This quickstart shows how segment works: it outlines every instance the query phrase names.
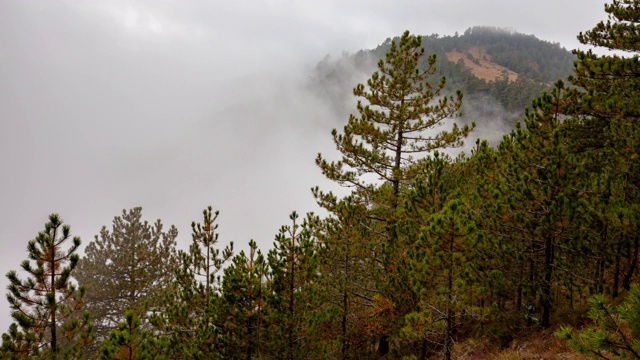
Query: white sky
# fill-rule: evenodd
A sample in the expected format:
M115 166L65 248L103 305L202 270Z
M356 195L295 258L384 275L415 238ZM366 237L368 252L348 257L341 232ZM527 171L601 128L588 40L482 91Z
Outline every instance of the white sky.
M347 120L332 118L332 112L298 86L308 70L324 57L374 47L408 29L413 33L451 35L478 24L508 28L561 44L569 49L579 46L575 36L605 18L602 0L457 0L251 1L168 1L58 1L0 0L0 211L0 288L6 289L6 274L27 258L26 245L42 229L49 213L57 211L86 244L123 209L142 205L144 217L150 221L160 218L167 227L174 223L180 231L179 242L182 247L190 242L190 225L208 204L219 210L220 238L223 244L233 240L240 249L253 237L266 253L279 227L287 223L289 211L305 212L316 208L309 190L314 185L329 186L313 163L316 153L334 154L329 129L342 126ZM10 322L8 302L0 302L0 332L6 331Z

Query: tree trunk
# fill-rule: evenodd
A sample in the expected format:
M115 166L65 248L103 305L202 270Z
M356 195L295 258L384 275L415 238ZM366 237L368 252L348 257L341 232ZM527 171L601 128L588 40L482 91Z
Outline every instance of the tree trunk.
M553 263L552 252L553 243L551 237L546 237L544 247L543 272L543 282L541 286L541 310L540 327L544 329L550 327L551 298L552 276L552 270L553 272L552 263Z
M453 303L453 270L454 264L453 255L453 251L455 239L455 235L451 234L449 248L450 253L449 266L447 277L447 302L446 309L445 328L445 332L443 356L443 360L451 360L451 355L452 341L454 328L453 323L453 313L452 309Z
M453 315L451 309L447 309L447 313L445 321L445 334L444 343L443 356L443 360L451 360L452 341L453 333Z
M619 279L621 270L620 267L621 257L622 245L622 241L620 240L619 239L618 244L615 256L614 277L614 280L612 292L612 296L613 298L617 298L619 294Z
M399 187L400 180L399 175L401 167L402 152L403 134L403 130L404 121L400 120L398 128L396 143L395 156L395 160L394 164L392 177L393 195L393 200L392 207L394 208L398 205ZM404 98L401 101L401 106L404 105Z
M247 338L248 340L246 354L246 360L252 360L253 356L252 352L253 348L253 325L252 316L251 314L247 320ZM249 304L253 303L250 300Z
M341 347L342 359L345 360L348 358L348 349L347 326L348 304L348 294L346 284L347 277L349 273L349 257L347 252L345 259L344 286L342 295L343 299L342 308L342 317L341 321L342 329L342 342Z
M288 344L288 360L293 360L294 356L293 349L294 345L293 322L295 318L295 310L294 305L295 289L294 285L295 279L295 236L292 236L291 261L290 273L289 294L289 313L290 319L287 320L289 324L287 346Z
M378 356L380 358L381 358L387 355L389 351L389 345L388 338L385 334L379 338L378 349L377 348Z
M421 344L419 358L417 359L422 360L427 360L427 354L428 344L426 339L423 339Z
M50 290L53 295L51 313L50 319L51 321L51 326L50 330L51 338L51 346L52 356L53 360L57 360L57 325L56 314L57 312L55 280L56 272L56 261L55 257L56 253L55 248L56 231L54 229L51 235L51 245L49 250L51 255L50 264Z
M208 330L209 324L209 314L210 292L210 245L208 240L205 245L207 250L206 251L206 267L205 272L206 276L205 301L205 331Z
M631 261L629 268L624 277L622 286L626 291L630 290L630 284L633 276L637 268L638 259L639 245L639 237L636 235L634 238L634 242L633 246L634 246L632 258L630 259Z

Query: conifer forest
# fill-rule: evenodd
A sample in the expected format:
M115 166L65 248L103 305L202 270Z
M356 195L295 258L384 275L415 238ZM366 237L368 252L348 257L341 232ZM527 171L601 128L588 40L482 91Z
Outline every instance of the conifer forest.
M404 33L385 42L372 58L356 53L353 61L370 61L375 68L348 96L358 101L342 125L324 136L333 138L335 153L317 153L317 172L346 190L340 193L318 186L299 196L312 196L323 212L302 214L293 210L267 250L252 240L238 252L217 227L224 222L225 210L203 204L202 217L193 220L189 248L177 249L177 228L146 220L141 207L123 210L91 240L77 238L62 214L51 214L42 228L33 230L34 239L23 243L27 257L9 274L6 295L13 322L2 334L1 359L442 359L640 359L640 125L640 0L612 0L605 8L602 22L577 35L580 43L602 51L574 50L572 56L544 56L545 66L519 69L528 59L505 56L497 45L483 52L465 53L481 40L460 40L448 56L458 62L444 63L434 54L443 43L436 37ZM509 110L512 130L496 142L472 136L479 122L464 113L467 92L492 94ZM514 81L506 69L496 81L484 81L454 70L490 58L495 62L527 76ZM328 62L320 63L316 84L343 79ZM473 28L460 39L485 36L482 28Z

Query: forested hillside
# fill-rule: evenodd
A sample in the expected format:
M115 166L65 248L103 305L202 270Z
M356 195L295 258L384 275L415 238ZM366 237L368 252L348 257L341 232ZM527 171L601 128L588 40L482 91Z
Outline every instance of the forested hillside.
M566 79L573 69L574 54L558 45L541 40L532 35L526 35L504 29L485 27L474 27L466 30L462 35L448 36L431 35L421 37L426 54L436 54L436 70L430 80L435 81L443 76L447 78L447 91L461 90L465 97L462 114L464 121L474 121L479 124L487 122L500 122L509 129L523 116L525 107L529 105L531 100L545 90L549 90L556 79ZM389 38L376 48L371 50L362 50L354 54L344 54L340 59L333 59L328 56L319 63L310 82L313 89L330 103L340 117L346 117L354 109L350 94L354 85L365 80L375 68L377 61L385 56L393 39ZM420 67L426 66L426 58L420 63Z
M52 214L41 232L26 245L28 256L18 271L9 272L8 297L14 322L2 337L2 359L498 359L640 359L640 289L637 285L640 244L640 118L639 0L619 0L605 7L609 20L578 36L582 43L625 52L625 57L575 50L575 69L563 80L569 56L557 46L527 36L483 28L471 29L461 36L443 38L415 36L408 31L376 49L321 64L319 81L328 84L346 81L340 74L375 63L365 82L355 86L352 93L357 102L345 122L331 133L337 152L316 155L319 174L349 190L345 196L315 186L310 192L327 215L293 213L275 236L271 249L259 249L254 240L240 253L217 232L225 214L207 206L191 226L191 245L185 250L175 249L176 228L144 221L141 207L123 211L90 242L83 258L76 253L80 243L59 215ZM542 87L514 127L496 146L478 139L469 155L452 158L446 152L460 147L477 128L472 118L457 122L470 88L489 97L501 80L506 88L519 83ZM441 77L453 69L467 69L464 59L505 69L504 78L488 82L464 71L475 83ZM454 63L439 61L448 54L467 54ZM529 43L546 50L509 51ZM431 56L437 45L445 55Z

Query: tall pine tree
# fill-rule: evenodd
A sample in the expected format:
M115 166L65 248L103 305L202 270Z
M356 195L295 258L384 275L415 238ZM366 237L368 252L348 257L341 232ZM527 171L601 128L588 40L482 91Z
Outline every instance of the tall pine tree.
M424 60L425 51L421 44L422 38L406 31L398 41L392 41L389 52L378 62L378 71L374 72L366 85L358 84L354 90L355 96L364 98L367 103L358 102L357 109L360 116L351 115L341 135L334 129L332 133L334 142L343 157L338 161L327 161L320 153L315 160L325 176L341 185L354 188L355 198L367 204L373 210L367 215L381 222L380 238L387 241L374 240L379 242L381 251L377 254L382 265L381 272L390 271L390 265L399 255L396 240L397 207L402 201L402 196L405 190L420 172L422 165L418 160L434 150L459 146L475 125L466 125L460 128L454 121L449 131L438 131L438 127L459 115L463 94L458 91L455 96L442 95L447 81L443 76L435 85L431 82L436 69L436 59L435 54ZM326 193L316 188L312 190L319 204L332 212L338 201L333 192ZM378 305L388 303L392 292L397 291L382 283ZM387 355L389 347L388 335L383 333L379 341L379 355ZM386 304L380 312L388 313ZM380 324L379 328L387 328L387 324Z
M180 250L178 254L179 265L174 271L174 279L169 287L170 291L165 295L163 307L150 319L154 326L167 337L169 345L167 351L169 356L174 359L209 358L220 353L219 346L219 338L221 327L216 322L218 312L221 281L220 275L224 264L231 258L233 251L233 242L221 250L218 246L219 236L217 220L219 213L210 206L203 210L203 223L192 222L192 242L187 252Z
M29 260L22 262L21 267L30 277L21 280L16 271L11 271L6 275L9 280L7 299L11 306L13 318L21 328L21 332L13 324L8 334L3 335L3 351L10 356L33 358L40 356L51 359L78 357L84 346L90 342L91 327L88 313L78 317L78 312L82 310L83 303L84 287L77 288L71 281L80 257L76 253L81 241L79 237L71 237L70 226L63 223L59 215L51 214L44 230L40 232L36 238L28 243ZM65 249L64 244L71 239L71 245Z
M307 358L309 353L309 339L306 324L313 309L313 296L312 289L318 276L317 269L316 242L309 228L317 219L310 214L301 224L297 212L292 212L290 216L291 224L282 227L276 236L273 249L269 251L267 258L268 267L270 271L269 292L267 298L268 307L266 314L269 353L273 356L287 360Z
M374 258L375 246L371 239L374 235L370 228L372 220L367 217L367 208L350 197L346 197L337 204L332 215L322 221L319 241L318 262L320 275L318 282L321 304L314 316L314 331L317 335L314 341L321 342L323 350L333 359L353 359L361 357L372 356L371 349L377 339L378 333L371 315L375 305L375 298L378 293L375 286L374 275L378 266Z
M267 264L265 258L257 247L256 241L250 240L248 252L242 251L231 259L231 263L225 270L222 284L220 298L216 312L216 325L221 333L219 337L223 358L230 358L251 360L256 358L260 358L263 352L265 333L265 313L267 287L265 283L267 275Z
M350 186L370 197L375 191L379 180L390 184L391 197L378 205L396 206L402 185L408 185L417 174L415 159L436 149L459 146L473 127L468 125L460 128L454 123L450 131L436 132L436 128L444 124L446 120L456 117L461 107L462 93L458 91L455 97L441 95L447 83L443 76L435 85L429 82L435 72L436 55L428 57L425 68L421 68L425 51L421 44L421 37L411 35L407 30L397 42L393 41L385 59L378 62L378 69L364 85L359 83L353 91L355 96L364 98L368 104L358 101L357 109L361 116L351 115L342 135L334 129L332 133L334 141L343 158L334 162L329 162L319 154L316 160L324 175L342 185ZM316 190L315 195L321 204L330 205L333 201L331 195Z
M585 205L585 214L595 221L588 223L585 232L595 234L601 248L596 279L600 285L596 286L600 292L605 284L603 273L612 265L609 287L615 296L621 287L628 290L638 268L638 227L640 195L640 131L636 123L640 117L640 98L637 93L640 86L640 0L615 0L604 7L609 20L600 22L592 30L579 34L578 39L584 44L617 51L600 55L590 51L575 50L578 60L575 65L575 74L569 78L575 89L571 94L574 105L565 111L575 119L571 123L572 148L584 157L586 165L591 173L586 188L590 193Z
M558 81L551 93L545 93L533 101L531 110L526 110L525 129L519 124L500 144L497 152L490 155L493 172L486 175L492 184L490 202L484 207L490 214L494 228L490 231L496 236L501 237L508 244L505 248L520 262L519 267L528 270L526 285L535 295L540 311L540 326L544 328L549 326L558 270L567 276L572 274L565 265L572 265L571 258L580 247L570 242L575 238L571 235L575 223L571 222L575 214L575 202L576 190L573 181L574 169L579 168L579 162L572 157L568 149L568 142L565 136L561 111L566 102L563 81Z

